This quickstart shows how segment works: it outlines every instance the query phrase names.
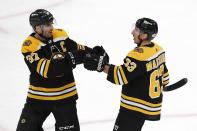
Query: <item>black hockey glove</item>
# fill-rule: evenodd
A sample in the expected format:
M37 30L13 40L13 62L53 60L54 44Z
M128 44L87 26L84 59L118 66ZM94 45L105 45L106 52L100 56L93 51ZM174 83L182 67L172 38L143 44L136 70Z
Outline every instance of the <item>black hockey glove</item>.
M63 76L65 73L65 66L66 66L68 65L67 69L68 68L69 68L71 67L67 64L64 63L66 63L65 59L65 55L64 54L59 52L55 52L54 54L53 52L51 59L50 59L51 61L49 67L48 74L47 72L47 77L52 77Z
M104 47L97 46L92 49L95 51L87 53L86 53L84 57L84 67L88 70L102 72L103 70L105 65L109 63L109 57L108 55L103 48Z
M93 46L93 51L96 55L101 56L103 56L105 53L105 63L109 63L109 57L105 50L102 46L95 46L94 48Z

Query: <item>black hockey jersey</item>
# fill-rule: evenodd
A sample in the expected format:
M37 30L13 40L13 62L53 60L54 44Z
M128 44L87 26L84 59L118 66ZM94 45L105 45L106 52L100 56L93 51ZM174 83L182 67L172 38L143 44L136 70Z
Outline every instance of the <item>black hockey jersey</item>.
M30 83L27 98L28 101L61 101L59 100L68 101L74 101L78 98L77 93L75 81L73 75L72 68L69 64L68 62L63 61L55 62L51 60L51 57L53 53L57 52L66 53L69 51L82 50L84 50L88 47L78 44L69 38L66 32L60 29L54 29L52 33L53 38L49 41L47 42L43 42L39 40L34 37L35 33L33 33L29 36L27 37L22 46L22 54L24 55L24 59L30 71Z
M162 99L162 90L169 82L169 77L168 70L166 66L165 57L165 53L163 49L158 44L152 43L146 46L136 47L134 50L130 51L124 60L124 64L119 66L111 65L108 74L107 79L111 82L118 85L122 85L121 106L120 110L133 116L139 116L145 119L150 120L159 120L161 111Z

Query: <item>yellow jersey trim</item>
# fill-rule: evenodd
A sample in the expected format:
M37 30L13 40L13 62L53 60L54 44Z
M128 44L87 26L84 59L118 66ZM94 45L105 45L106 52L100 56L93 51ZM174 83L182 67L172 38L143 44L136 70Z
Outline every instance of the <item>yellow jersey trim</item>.
M37 73L40 73L40 70L42 62L46 59L40 59L37 65Z
M157 107L161 106L161 103L156 104L150 103L146 101L136 98L124 95L125 94L121 94L122 98L124 98L124 99L136 102L146 105L152 107Z
M37 91L48 92L52 92L64 90L71 87L75 85L75 82L73 82L71 83L61 87L55 88L48 88L40 87L36 87L32 85L31 84L29 88Z
M119 85L117 74L117 66L114 66L114 78L115 84Z
M169 84L169 80L166 81L162 83L164 84L165 85Z
M55 29L52 31L53 39L55 39L63 37L67 38L68 36L66 32L64 30L60 29Z
M152 112L145 110L144 110L140 108L128 105L121 102L120 106L121 104L121 106L130 110L132 110L143 113L143 114L152 115L160 115L160 111Z
M45 66L44 73L44 77L47 78L48 69L49 69L50 60L47 60L47 62Z
M71 92L60 96L54 96L50 97L46 96L41 96L29 94L28 95L29 98L37 99L42 100L58 100L66 98L73 96L77 94L77 90L75 90Z
M161 51L162 50L163 50L160 46L154 43L154 47L150 47L152 48L144 46L138 47L136 48L142 48L140 49L144 51L142 52L137 52L135 49L129 52L127 55L129 57L136 59L136 60L145 61L152 56L157 52Z
M167 73L163 74L163 77L165 77L169 75L168 71Z
M122 66L119 66L120 72L124 82L124 84L127 84L128 82L126 78L125 74L122 68Z
M30 52L34 52L40 49L40 47L42 44L43 43L39 40L31 36L26 37L28 38L23 42L25 43L25 41L28 41L31 43L27 46L25 45L22 46L21 52L24 53Z

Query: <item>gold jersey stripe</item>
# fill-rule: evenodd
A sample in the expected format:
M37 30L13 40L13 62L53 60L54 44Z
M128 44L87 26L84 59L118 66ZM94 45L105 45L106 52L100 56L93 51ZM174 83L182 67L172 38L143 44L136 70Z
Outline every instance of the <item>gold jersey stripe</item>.
M123 98L127 100L130 100L131 101L140 103L151 107L157 107L161 106L161 103L156 104L150 103L146 101L136 98L127 96L123 94L121 95L122 97Z
M50 60L47 60L47 62L45 66L44 73L44 77L47 78L48 69L49 69Z
M122 79L123 77L124 84L127 84L128 82L126 78L125 74L122 68L122 66L119 66L119 68L121 73Z
M117 73L117 66L115 66L114 69L114 78L115 84L119 85Z
M167 73L166 73L162 76L165 77L169 75L168 71Z
M37 73L41 74L40 73L40 70L42 62L46 59L40 59L37 65Z
M41 96L33 95L28 93L28 97L31 98L41 100L58 100L67 98L73 96L77 94L77 90L75 90L71 92L60 96L50 97L45 96Z
M169 81L169 80L166 81L162 83L165 85L166 85L170 82Z
M140 108L128 105L125 104L121 102L120 106L121 104L121 106L130 110L132 110L143 113L143 114L152 115L160 115L160 111L150 112L151 111L144 110Z
M32 85L31 84L29 88L37 91L48 92L52 92L64 90L71 87L75 86L75 82L73 82L71 83L61 87L55 88L48 88L40 87L36 87Z

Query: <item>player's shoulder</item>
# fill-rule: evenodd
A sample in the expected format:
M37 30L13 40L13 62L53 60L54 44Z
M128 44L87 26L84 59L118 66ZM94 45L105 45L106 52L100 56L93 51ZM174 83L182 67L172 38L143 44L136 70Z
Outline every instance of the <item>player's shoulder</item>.
M130 57L140 61L146 61L154 55L158 53L164 52L163 48L158 44L155 42L154 42L149 46L145 46L137 47L129 52L127 55L127 57Z
M154 42L153 42L155 46L154 48L157 50L162 51L160 50L164 51L164 50L160 43Z
M22 53L33 52L34 52L40 49L40 48L43 43L41 41L30 35L30 36L27 37L23 42L21 50Z
M62 29L53 29L52 33L53 37L53 39L54 41L59 40L64 40L68 38L68 36L67 32Z

